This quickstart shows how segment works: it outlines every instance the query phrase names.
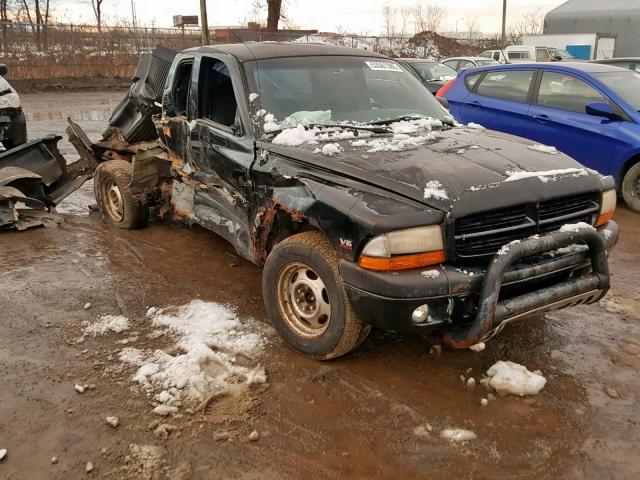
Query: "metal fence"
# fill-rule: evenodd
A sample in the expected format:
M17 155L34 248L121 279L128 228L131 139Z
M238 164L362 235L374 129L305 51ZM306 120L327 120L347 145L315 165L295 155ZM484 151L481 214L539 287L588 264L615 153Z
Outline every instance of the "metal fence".
M196 28L162 28L123 26L99 28L85 25L55 24L38 27L34 25L21 23L0 24L0 63L6 63L9 69L9 78L22 80L64 78L107 77L127 77L131 75L140 55L151 50L158 45L178 50L200 45L202 32ZM371 50L394 57L417 57L438 59L444 56L477 53L481 47L463 44L451 39L434 34L411 37L387 37L287 32L268 33L260 30L240 29L215 29L210 32L214 43L235 43L247 41L289 41L330 44Z

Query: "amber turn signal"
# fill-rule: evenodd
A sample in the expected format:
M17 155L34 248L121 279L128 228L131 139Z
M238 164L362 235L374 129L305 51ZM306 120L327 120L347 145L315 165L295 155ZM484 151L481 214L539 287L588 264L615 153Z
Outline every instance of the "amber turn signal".
M394 256L389 258L377 257L373 257L362 255L358 262L359 266L365 269L376 271L393 271L417 269L427 266L439 264L445 262L445 254L443 250L438 251L428 252L415 254Z

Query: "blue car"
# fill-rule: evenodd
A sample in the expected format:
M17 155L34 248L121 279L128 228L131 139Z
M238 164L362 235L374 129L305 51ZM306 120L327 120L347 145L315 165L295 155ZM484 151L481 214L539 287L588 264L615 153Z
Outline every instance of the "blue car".
M504 65L475 68L462 71L436 94L447 99L451 113L458 122L479 124L487 128L527 138L537 143L554 147L588 167L615 178L617 186L630 208L640 212L640 73L612 66L588 63L537 63Z

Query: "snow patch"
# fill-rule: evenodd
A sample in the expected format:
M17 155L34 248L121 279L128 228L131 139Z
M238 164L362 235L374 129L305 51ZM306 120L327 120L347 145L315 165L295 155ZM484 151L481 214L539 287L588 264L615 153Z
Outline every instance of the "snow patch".
M559 169L544 171L533 172L521 171L507 171L508 178L503 181L508 182L515 181L534 177L538 178L541 182L546 183L550 180L556 180L557 177L563 176L570 176L574 178L588 175L588 172L583 168L568 168L566 169Z
M84 332L87 335L97 336L98 335L102 335L110 331L118 333L129 329L129 322L128 318L122 315L100 315L96 322L88 325Z
M558 152L556 148L552 146L549 146L541 144L533 144L535 145L530 145L529 144L528 149L554 155L558 154Z
M266 382L266 375L262 366L246 366L261 349L265 341L261 334L250 331L247 324L240 321L235 311L227 306L199 300L194 300L184 306L164 308L151 313L149 317L154 326L167 328L169 335L177 339L171 354L161 350L141 350L133 348L123 348L118 356L122 362L131 364L139 368L131 379L140 384L147 394L163 405L177 408L156 408L156 413L162 415L173 413L183 405L195 406L217 393L226 393ZM241 365L237 364L238 356L244 359Z
M473 431L460 428L448 428L441 431L440 437L452 443L461 443L476 439L477 435Z
M577 222L579 223L569 224L564 224L560 229L561 232L577 232L580 230L584 229L591 230L596 230L593 226L588 224L584 222Z
M511 246L515 245L521 242L521 240L514 240L504 245L498 250L497 255L501 256L507 254L509 251Z
M428 271L423 271L421 272L421 276L426 278L433 279L438 278L440 274L441 273L437 270L426 270Z
M439 181L435 180L427 182L423 195L425 199L448 200L449 199L448 195L446 191Z
M250 102L254 102L258 97L259 99L259 94L255 93L250 93L249 96L249 100Z
M479 124L472 122L471 122L466 125L468 129L469 128L478 130L482 130L482 131L486 130L485 127Z
M338 154L343 151L343 148L338 144L334 143L331 143L324 145L321 150L322 155L331 156Z
M509 394L522 396L531 395L536 395L546 385L546 379L542 374L530 372L525 366L509 361L499 361L487 370L487 376L490 377L489 384L492 387L501 395L507 395Z

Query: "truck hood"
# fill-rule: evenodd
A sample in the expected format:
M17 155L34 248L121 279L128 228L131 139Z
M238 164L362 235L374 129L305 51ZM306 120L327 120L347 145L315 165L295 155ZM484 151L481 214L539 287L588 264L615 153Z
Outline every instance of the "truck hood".
M600 175L584 167L569 157L558 152L549 153L546 148L524 139L497 132L465 127L433 131L435 138L416 148L394 151L371 152L371 145L353 146L354 139L334 142L343 151L330 155L323 154L322 149L328 143L304 144L297 147L269 145L270 151L314 166L321 170L328 170L395 193L445 212L449 211L462 199L473 210L474 199L483 198L483 210L488 209L487 198L493 196L496 205L514 203L513 195L527 201L603 189ZM376 135L365 140L390 139L392 135ZM481 195L485 190L491 190L498 195ZM333 148L324 149L328 154Z

